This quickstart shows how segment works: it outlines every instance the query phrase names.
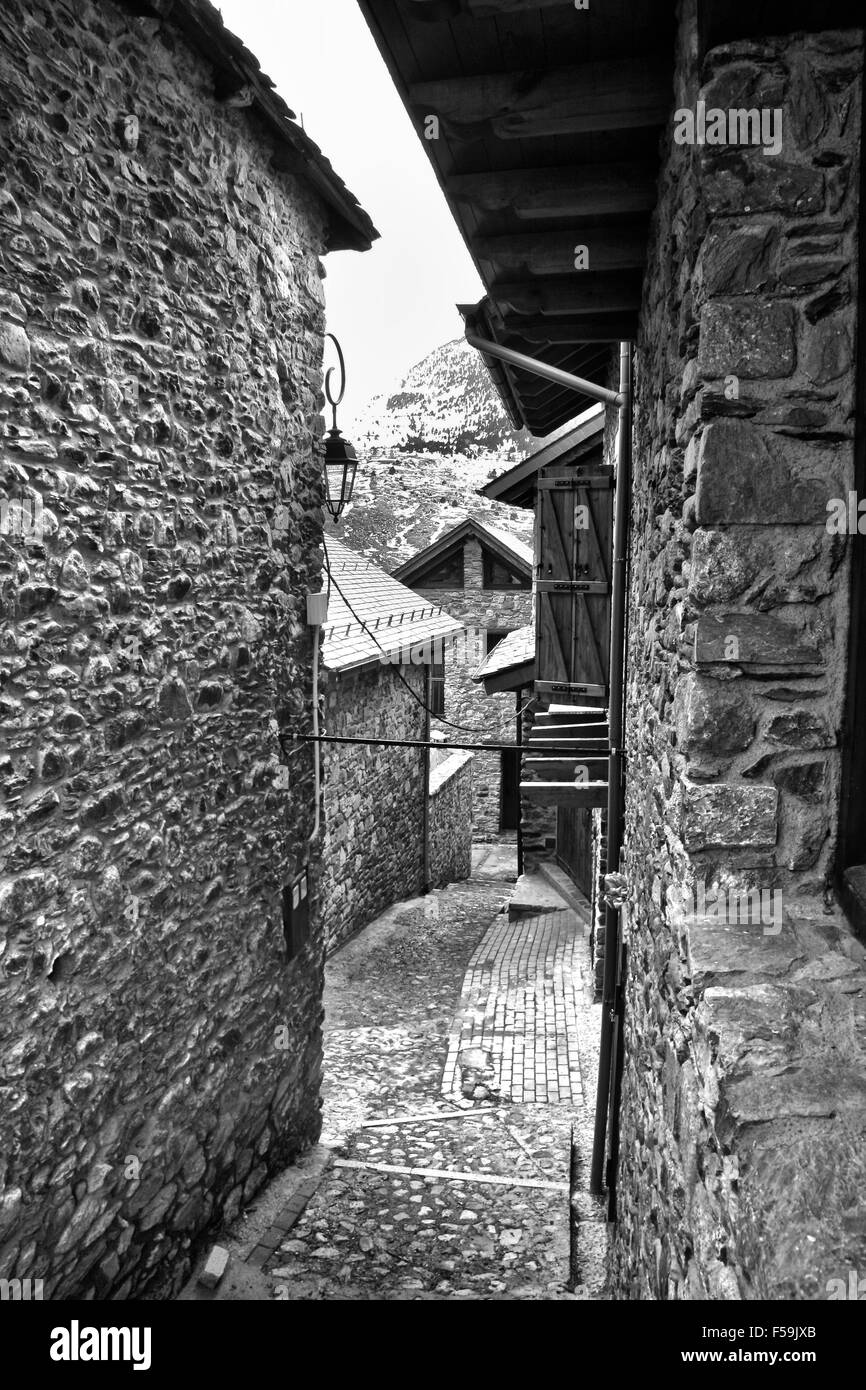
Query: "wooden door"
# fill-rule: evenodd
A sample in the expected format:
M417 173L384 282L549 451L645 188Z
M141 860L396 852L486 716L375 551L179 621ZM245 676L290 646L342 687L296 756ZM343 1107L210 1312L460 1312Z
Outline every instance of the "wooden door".
M610 645L611 558L613 527L613 468L587 465L583 467L541 471L537 485L538 541L536 693L566 703L578 697L582 704L605 706L608 700Z
M506 749L501 750L500 826L500 830L507 831L518 829L520 821L520 754L516 748L514 750Z
M556 861L590 901L592 892L592 809L558 805L557 810L556 833Z

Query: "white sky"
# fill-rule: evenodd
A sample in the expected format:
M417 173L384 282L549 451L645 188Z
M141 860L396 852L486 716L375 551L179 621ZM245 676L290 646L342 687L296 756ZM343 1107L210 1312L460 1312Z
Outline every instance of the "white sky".
M340 340L346 361L348 384L339 419L346 426L372 395L392 388L408 369L435 347L464 333L456 302L476 302L484 291L421 145L355 0L217 0L227 26L247 43L278 90L375 223L381 237L369 252L339 251L325 258L328 327ZM336 359L326 354L326 366Z

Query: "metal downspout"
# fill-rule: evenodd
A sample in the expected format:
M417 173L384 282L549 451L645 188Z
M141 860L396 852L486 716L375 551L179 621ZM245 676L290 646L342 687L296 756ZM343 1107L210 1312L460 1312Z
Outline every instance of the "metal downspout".
M422 820L423 849L422 858L422 893L426 895L430 890L431 885L430 864L431 860L430 849L430 799L431 725L432 665L425 665L425 690L424 741L428 746L421 751L422 763L422 793L423 797Z
M539 360L467 332L465 336L468 343L483 354L505 362L515 367L554 382L564 388L579 392L605 404L623 407L622 393L613 391Z
M522 826L522 798L520 792L520 783L522 779L523 752L517 751L518 792L517 803L517 869L518 877L522 876L524 869L523 835ZM523 723L521 690L516 691L516 738L518 751L523 747Z
M610 734L607 827L607 873L618 872L622 839L623 785L623 718L625 654L626 566L631 493L632 449L632 367L630 342L620 343L620 384L617 393L467 331L465 340L483 354L619 409L616 482L616 507L612 574L609 730ZM608 1106L611 1098L611 1068L620 950L620 910L607 904L605 912L605 960L598 1085L590 1189L596 1195L603 1191Z
M607 824L607 874L618 872L622 839L623 783L623 750L626 589L626 567L631 489L632 422L631 407L631 352L629 344L622 343L620 350L620 404L617 446L616 493L612 577L609 730L610 734ZM605 910L605 948L601 1030L594 1141L590 1178L590 1192L597 1195L603 1191L608 1106L611 1092L611 1065L620 942L620 910L608 904Z

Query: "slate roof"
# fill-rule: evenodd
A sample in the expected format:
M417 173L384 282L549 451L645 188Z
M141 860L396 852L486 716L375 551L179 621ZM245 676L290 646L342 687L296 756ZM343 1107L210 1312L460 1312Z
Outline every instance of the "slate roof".
M401 664L410 664L410 649L435 639L451 637L465 630L462 624L332 537L326 537L326 543L331 582L328 622L323 627L323 663L330 671L341 672L377 663L385 651L401 658Z
M181 31L187 41L211 63L214 69L214 100L236 99L238 104L252 107L283 150L275 166L308 179L332 213L327 250L350 249L367 250L379 235L371 220L318 147L295 121L295 114L275 90L273 81L263 72L257 58L225 24L219 10L208 0L121 0L135 14L152 16ZM327 82L327 71L322 72L322 81Z
M493 650L472 674L473 681L480 682L490 677L535 661L535 628L533 623L511 632L497 643Z
M413 579L427 569L439 555L444 556L462 540L475 538L530 578L533 573L534 555L531 547L509 533L473 517L467 517L426 547L419 551L395 570L394 574L403 580Z

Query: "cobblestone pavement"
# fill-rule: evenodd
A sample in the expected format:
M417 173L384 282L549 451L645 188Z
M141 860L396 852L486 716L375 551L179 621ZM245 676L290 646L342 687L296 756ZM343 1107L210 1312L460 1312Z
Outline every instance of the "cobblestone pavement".
M570 1249L569 1176L571 1124L585 1132L587 1119L580 1068L577 1019L582 1012L590 1030L597 1029L596 1013L581 986L580 951L586 947L570 912L510 925L501 910L513 885L506 878L482 877L394 907L336 954L327 970L323 1141L335 1155L304 1210L263 1261L275 1297L296 1300L480 1299L563 1300L599 1296L604 1230L596 1204L582 1197L578 1204L587 1240ZM527 1103L529 1088L505 1087L507 1074L498 1064L469 1097L462 1092L456 1050L482 1047L504 1058L507 1033L533 1024L534 1057L551 1066L547 1096L559 1104ZM515 993L543 1003L518 1015ZM557 1033L569 1044L557 1054ZM576 1137L581 1152L586 1148L584 1132ZM566 1079L559 1058L569 1062Z
M474 1048L490 1054L494 1075L493 1084L503 1100L583 1103L576 1016L581 982L578 952L584 940L575 913L562 910L515 922L500 914L482 939L469 962L458 1011L449 1040L442 1090L448 1097L461 1094L461 1055Z

